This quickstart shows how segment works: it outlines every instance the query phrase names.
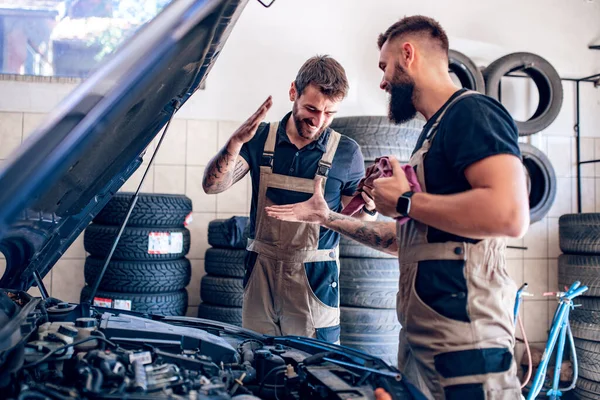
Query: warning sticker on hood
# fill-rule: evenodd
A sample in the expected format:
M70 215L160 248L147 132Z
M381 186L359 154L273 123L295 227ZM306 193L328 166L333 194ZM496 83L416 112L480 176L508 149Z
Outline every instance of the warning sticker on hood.
M183 252L183 233L179 232L150 232L148 239L148 254L175 254Z

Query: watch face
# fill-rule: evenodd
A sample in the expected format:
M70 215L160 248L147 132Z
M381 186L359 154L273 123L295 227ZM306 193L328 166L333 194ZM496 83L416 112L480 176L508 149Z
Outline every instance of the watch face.
M402 196L398 199L396 210L396 211L402 215L407 215L409 211L410 205L410 198L409 198Z

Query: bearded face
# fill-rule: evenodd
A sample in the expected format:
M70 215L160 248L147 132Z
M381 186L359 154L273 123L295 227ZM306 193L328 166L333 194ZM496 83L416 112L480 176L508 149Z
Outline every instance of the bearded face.
M313 85L308 85L302 94L295 97L292 110L292 117L298 133L301 138L308 140L317 140L331 124L338 107L341 99L332 99L323 94L318 88Z
M306 117L300 110L300 107L298 106L298 102L294 102L292 110L292 117L299 135L303 138L309 140L317 140L329 126L331 124L326 122L320 126L316 126L313 122L315 119Z
M397 124L400 124L408 121L414 118L417 113L414 103L414 97L415 83L413 79L407 74L405 69L401 65L397 64L394 71L393 79L389 81L388 89L389 95L390 93L388 116L391 121Z

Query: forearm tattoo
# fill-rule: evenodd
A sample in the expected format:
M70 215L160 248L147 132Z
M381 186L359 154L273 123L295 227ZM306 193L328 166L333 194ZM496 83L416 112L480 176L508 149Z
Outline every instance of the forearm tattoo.
M363 244L376 249L388 252L397 248L397 242L394 222L376 221L364 221L342 215L335 213L330 213L328 219L327 227L339 233L349 237Z
M215 192L222 192L243 178L247 170L246 166L244 165L243 161L239 160L235 163L235 167L233 167L234 162L238 156L230 153L225 146L220 152L208 165L204 175L203 185L205 189Z

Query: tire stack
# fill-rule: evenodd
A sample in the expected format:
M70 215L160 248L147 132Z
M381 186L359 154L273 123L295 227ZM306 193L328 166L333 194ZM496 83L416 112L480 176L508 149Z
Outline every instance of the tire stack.
M186 289L191 277L191 264L185 257L190 247L190 231L185 227L186 221L192 210L192 201L184 195L140 193L138 199L100 284L93 303L99 306L167 316L182 316L186 314L188 303L188 295ZM122 192L114 196L86 229L84 235L84 248L89 254L85 263L84 272L86 285L81 291L81 301L88 301L91 293L91 288L97 280L118 233L120 225L126 216L133 194Z
M379 357L392 365L397 365L398 340L401 327L396 315L396 295L398 291L399 269L397 257L368 247L342 235L340 239L340 293L341 315L341 344ZM374 163L377 158L394 154L403 164L408 161L424 124L423 120L416 118L403 124L398 125L391 123L387 117L365 116L335 118L331 127L356 141L361 148L365 161L365 169ZM394 221L392 219L379 215L378 220Z
M198 307L198 318L210 319L223 322L238 326L242 326L243 279L245 271L244 261L246 253L246 247L249 217L236 216L229 219L219 219L210 221L208 231L208 240L210 247L205 254L205 270L206 274L201 281L200 295L202 302Z
M579 214L566 214L561 216L559 220L559 242L562 253L558 259L558 276L559 290L563 291L577 280L583 285L588 286L588 290L573 300L577 306L570 314L570 323L576 349L579 375L574 394L581 399L600 399L600 213L583 213Z

